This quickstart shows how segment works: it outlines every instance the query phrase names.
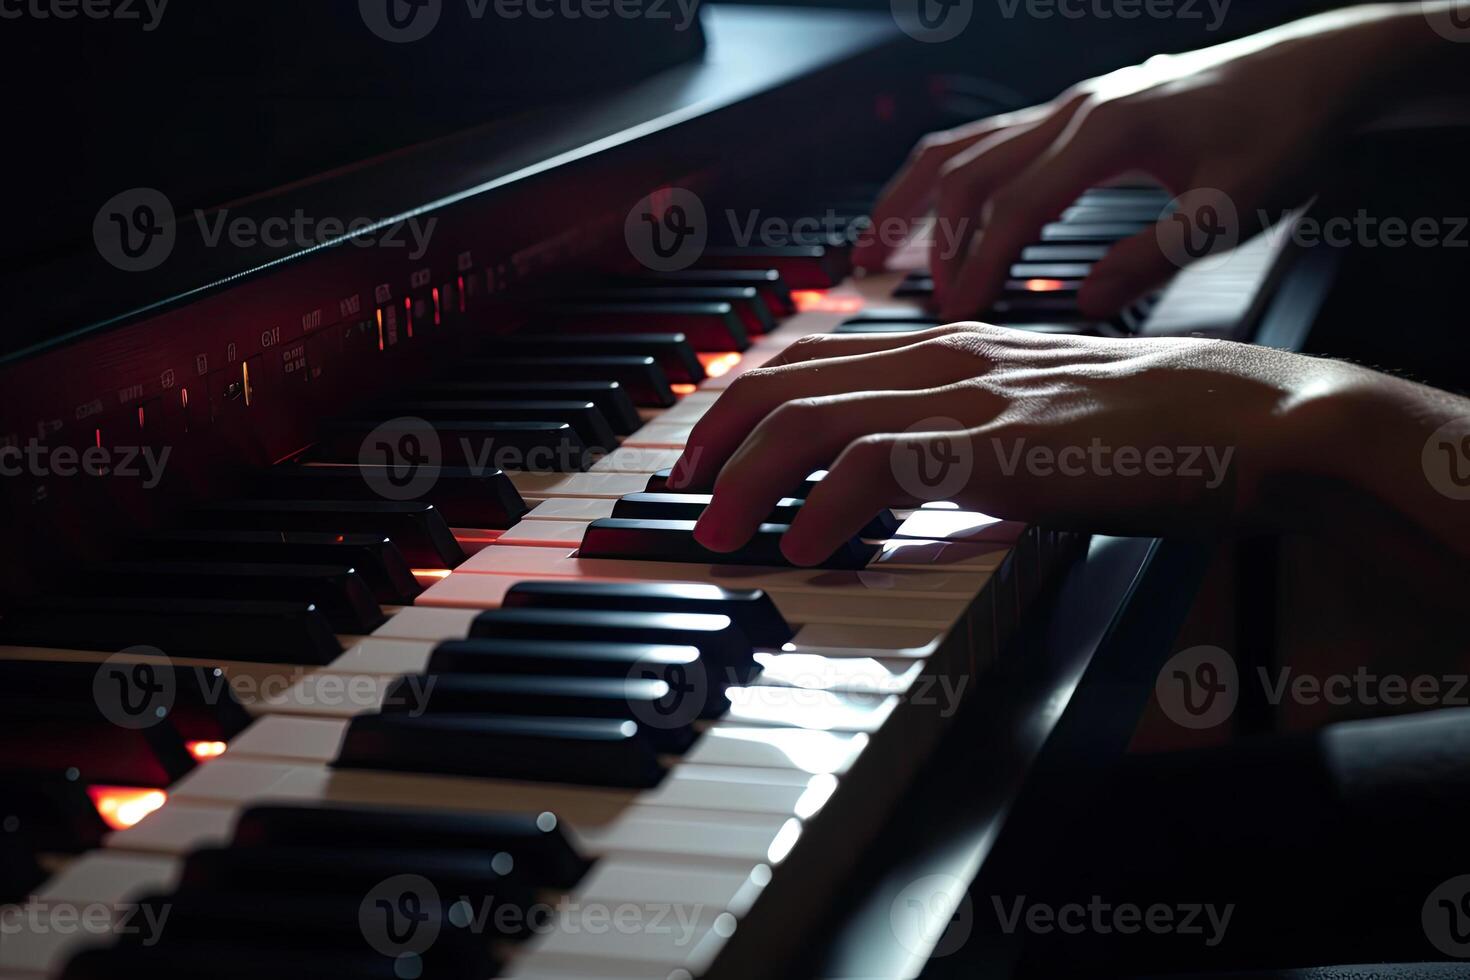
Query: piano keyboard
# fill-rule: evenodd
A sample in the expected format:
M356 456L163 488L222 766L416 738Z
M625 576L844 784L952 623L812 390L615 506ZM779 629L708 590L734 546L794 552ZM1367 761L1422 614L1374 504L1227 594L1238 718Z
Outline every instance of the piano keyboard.
M771 545L818 475L790 492L757 542L732 557L703 552L688 533L706 498L668 493L662 479L698 420L731 381L809 333L927 326L921 281L902 272L844 279L843 252L821 245L779 250L712 250L707 269L649 276L547 310L547 334L500 341L488 360L324 427L320 443L264 475L256 496L195 508L173 529L140 539L129 559L79 570L71 593L10 611L0 623L0 664L11 703L33 707L6 728L12 757L35 751L0 796L20 862L4 881L17 923L0 941L0 980L336 974L391 977L745 977L796 949L964 696L1014 633L1023 610L1077 540L941 505L880 516L825 568L790 568ZM443 448L404 497L393 469L359 457L368 433L396 447L432 434ZM1086 272L1079 238L1052 234L1015 272L1065 282ZM551 468L487 470L458 441L486 438ZM1073 215L1090 244L1132 231L1085 199ZM166 724L123 716L139 695L167 693ZM1036 327L1094 330L1059 301ZM98 916L87 930L64 927L80 908Z

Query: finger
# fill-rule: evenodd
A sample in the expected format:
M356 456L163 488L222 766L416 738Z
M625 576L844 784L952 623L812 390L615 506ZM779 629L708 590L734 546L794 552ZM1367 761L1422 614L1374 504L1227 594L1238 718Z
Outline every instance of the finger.
M981 327L977 321L943 325L921 331L867 334L815 334L802 338L790 345L775 358L766 363L768 367L836 357L876 353L894 350L917 343Z
M1197 261L1226 251L1260 231L1259 211L1253 205L1259 199L1253 189L1218 190L1217 186L1229 186L1228 179L1216 184L1207 175L1191 179L1195 186L1176 197L1177 209L1154 226L1115 245L1091 273L1078 296L1079 309L1091 316L1109 316L1144 294L1168 281L1173 275Z
M998 410L995 400L969 388L955 386L933 390L850 394L786 402L757 425L718 476L712 501L698 522L694 537L711 550L728 551L744 545L772 510L777 501L814 470L831 465L851 442L871 433L905 428L931 417L955 418L954 428L964 428L963 416L976 422Z
M935 282L936 297L942 302L945 291L968 251L969 243L979 231L978 219L992 193L1046 150L1066 129L1083 100L1079 97L1067 97L1049 107L1049 112L1028 124L1015 126L978 142L943 166L939 177L929 265Z
M1083 127L1084 117L1079 117L1067 135L1058 139L1042 157L994 195L976 245L959 270L941 301L942 315L959 319L990 307L1002 285L1012 262L1025 245L1036 240L1043 225L1054 218L1090 186L1132 165L1135 149L1122 135L1122 130L1099 122Z
M1147 292L1166 281L1181 267L1165 253L1160 243L1160 228L1156 225L1114 245L1087 277L1078 295L1078 306L1085 315L1100 318L1110 317Z
M974 356L959 356L955 350L944 346L938 338L889 351L824 359L749 371L737 378L696 424L670 479L670 487L676 490L711 486L731 455L758 424L779 406L795 399L858 392L924 388L947 384L983 370L986 364Z
M898 437L890 434L872 434L854 441L847 446L830 468L827 476L815 486L781 543L783 555L795 565L811 566L820 564L859 532L866 523L886 507L906 502L903 490L899 487L891 459Z
M870 236L853 252L853 261L858 268L880 271L891 252L908 237L932 205L937 178L944 163L981 140L1017 125L1026 124L1039 118L1045 107L1036 106L997 116L928 137L916 147L905 164L880 194L872 210Z

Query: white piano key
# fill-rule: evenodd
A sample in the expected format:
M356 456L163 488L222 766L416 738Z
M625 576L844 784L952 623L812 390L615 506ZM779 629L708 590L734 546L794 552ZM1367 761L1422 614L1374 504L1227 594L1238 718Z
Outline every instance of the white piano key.
M730 588L765 588L793 592L832 593L846 590L853 594L920 594L936 598L972 599L988 582L989 570L877 568L858 570L832 570L627 560L578 557L571 549L529 548L498 544L464 561L450 577L472 574L519 575L533 577L594 578L618 581L685 581L715 584Z
M767 768L789 768L808 773L840 775L849 770L869 741L868 734L742 725L723 722L706 729L685 756L687 762L705 765L726 765Z
M728 688L731 707L724 720L737 724L761 724L829 731L874 733L884 724L898 703L898 697L867 694L844 694L826 691L758 686Z
M177 886L181 865L175 857L98 850L82 855L71 861L46 883L36 890L34 897L39 901L51 903L93 903L119 905L135 901L151 893L173 890Z
M236 807L206 804L195 804L171 799L166 805L153 812L132 827L109 834L105 842L107 848L120 852L135 852L165 854L183 854L195 849L226 844L232 839L239 811Z
M590 521L552 520L523 520L513 528L505 532L497 543L525 547L537 547L574 548L579 546Z
M787 686L816 690L887 695L901 695L908 690L924 667L922 660L880 659L868 657L831 657L809 654L759 652L754 657L763 669L757 683L766 686Z
M370 637L356 642L340 656L321 670L332 673L393 675L423 671L436 644L432 641L383 639Z
M687 442L693 425L669 421L661 420L646 424L621 444L626 447L664 448L681 450Z
M877 627L840 624L809 624L800 628L791 642L783 646L783 651L836 657L849 656L884 658L920 659L933 655L945 637L945 630L923 627Z
M896 539L881 543L879 552L868 569L937 571L948 569L977 573L990 573L999 567L1015 545L999 543L961 543L938 541L908 541Z
M678 449L621 447L591 465L591 471L597 473L651 474L659 470L672 467L682 454Z
M584 473L547 473L509 472L508 477L527 501L551 498L584 498L616 500L627 494L646 490L647 473L588 472Z
M987 542L1014 543L1025 530L1026 525L971 511L921 508L900 526L898 533L906 537L957 542Z
M588 969L586 976L598 978L668 976L668 970L681 969L696 977L706 972L727 938L735 933L736 919L732 914L712 907L701 908L693 921L663 929L652 929L646 924L629 923L630 928L621 929L612 925L608 908L595 901L557 916L552 931L529 941L523 955L527 961L537 963L537 969ZM529 976L511 971L510 976ZM662 974L646 970L663 970Z
M439 609L416 606L403 609L395 614L384 624L374 631L373 637L437 642L449 639L462 639L467 637L470 626L477 612L472 609L459 608Z
M586 498L556 497L543 499L523 516L523 521L588 521L611 516L617 498Z

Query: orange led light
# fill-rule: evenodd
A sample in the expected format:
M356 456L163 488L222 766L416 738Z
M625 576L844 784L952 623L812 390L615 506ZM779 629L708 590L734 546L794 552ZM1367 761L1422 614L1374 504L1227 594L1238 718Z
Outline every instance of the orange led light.
M378 339L378 348L380 352L385 350L383 323L383 313L380 307L376 312L376 319Z
M409 338L413 338L413 327L414 315L412 297L406 297L404 302L406 333Z
M676 394L682 396L688 395L694 393L697 389L696 384L686 383L671 383L670 388Z
M436 287L432 289L432 297L434 312L433 322L436 326L441 324L441 315L440 294L439 289Z
M440 579L446 578L451 574L451 570L447 569L412 569L412 574L419 578Z
M863 298L858 296L832 296L825 290L793 290L791 295L798 312L854 313L861 310L864 304Z
M1024 280L1024 289L1033 292L1046 292L1059 291L1067 288L1067 283L1062 280L1035 278Z
M113 830L123 830L134 826L146 816L162 807L167 802L167 795L163 790L99 785L88 787L87 791L102 820Z
M741 359L741 354L737 352L722 352L720 353L699 353L697 356L703 367L707 376L711 378L721 377L738 365Z
M223 741L196 740L187 742L186 747L197 761L205 761L223 755L227 749L227 743Z

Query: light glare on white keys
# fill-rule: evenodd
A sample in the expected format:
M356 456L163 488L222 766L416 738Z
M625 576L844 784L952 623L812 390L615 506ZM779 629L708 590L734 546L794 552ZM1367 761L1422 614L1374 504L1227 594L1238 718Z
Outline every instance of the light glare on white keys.
M543 547L574 548L580 545L589 522L585 520L523 520L502 535L497 543L526 547Z
M581 498L557 497L542 500L522 517L522 521L539 521L543 520L564 521L587 521L610 517L617 501L611 498Z
M784 686L855 693L888 694L900 695L907 691L924 667L922 661L906 660L881 660L869 657L838 658L807 654L757 652L754 658L763 669L758 683L765 686Z
M866 694L846 694L798 688L747 686L726 689L732 706L726 717L731 723L760 724L811 729L821 731L876 732L891 714L897 703L897 697Z
M1014 543L1025 530L1026 525L971 511L921 508L900 525L897 533L910 538L957 541Z
M729 765L752 767L786 767L813 774L840 775L848 770L868 744L869 735L789 728L773 728L720 723L706 730L684 757L691 763Z

